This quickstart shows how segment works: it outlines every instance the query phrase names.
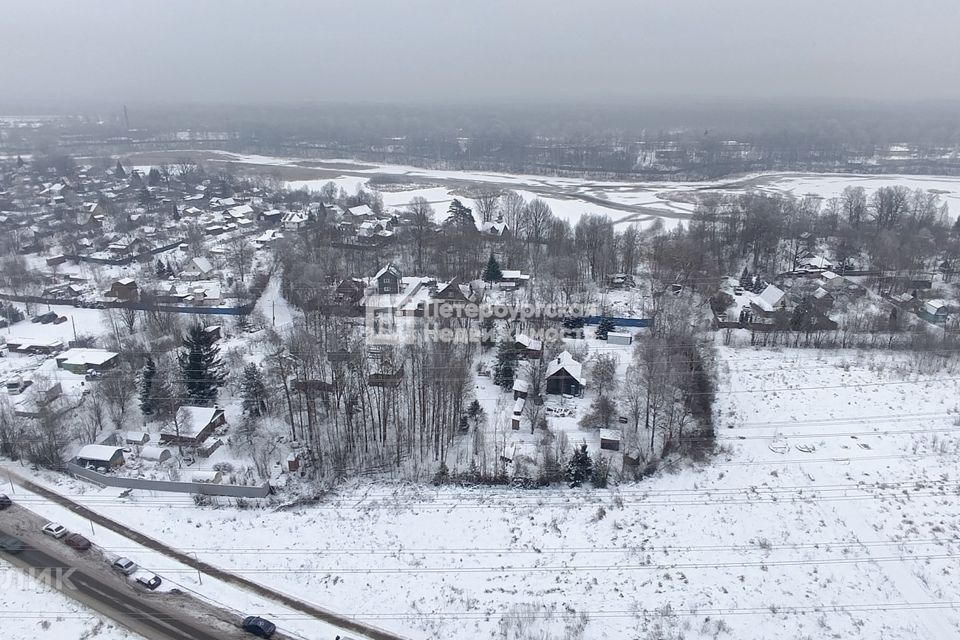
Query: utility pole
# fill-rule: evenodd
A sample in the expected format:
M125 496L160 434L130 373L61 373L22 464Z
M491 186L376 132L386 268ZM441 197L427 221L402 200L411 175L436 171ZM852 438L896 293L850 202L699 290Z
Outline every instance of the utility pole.
M76 343L77 339L77 333L75 321L75 316L71 314L71 321L73 330L74 340Z

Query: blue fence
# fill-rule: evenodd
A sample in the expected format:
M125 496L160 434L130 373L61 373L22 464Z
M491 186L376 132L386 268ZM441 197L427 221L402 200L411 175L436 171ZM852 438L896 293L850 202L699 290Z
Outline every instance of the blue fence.
M653 318L633 318L613 317L607 316L617 327L628 327L645 328L652 327L654 322ZM587 325L598 325L603 316L588 316L583 319Z

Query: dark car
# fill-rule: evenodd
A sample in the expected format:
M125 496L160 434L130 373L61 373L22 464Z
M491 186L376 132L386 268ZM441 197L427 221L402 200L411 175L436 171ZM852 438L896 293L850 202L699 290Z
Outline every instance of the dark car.
M55 321L58 316L59 315L53 312L49 312L40 316L40 324L49 324Z
M90 549L92 545L90 541L80 534L76 533L70 533L64 540L65 544L78 551L85 551Z
M0 494L0 510L4 510L12 506L13 503L9 497L3 494Z
M53 321L54 324L61 324L67 322L68 318L65 316L57 316Z
M25 544L17 538L9 535L0 533L0 551L11 554L18 554L25 550ZM270 636L262 636L266 638Z
M249 616L243 620L242 625L243 630L258 637L271 639L276 630L276 625L269 621L261 617L255 616Z

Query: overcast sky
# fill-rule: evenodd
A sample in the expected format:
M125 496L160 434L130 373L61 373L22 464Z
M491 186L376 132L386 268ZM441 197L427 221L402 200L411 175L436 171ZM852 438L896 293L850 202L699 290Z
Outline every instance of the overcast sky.
M797 98L960 99L960 0L542 0L108 0L3 0L0 12L0 99L35 104L50 101L141 102L145 101L233 103L331 101L498 103L560 101L592 102L687 97L770 99Z

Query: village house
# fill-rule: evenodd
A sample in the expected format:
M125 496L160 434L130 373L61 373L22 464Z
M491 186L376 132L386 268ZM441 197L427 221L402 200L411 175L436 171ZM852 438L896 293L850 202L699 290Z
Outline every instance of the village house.
M790 310L791 306L791 301L784 291L774 285L768 285L759 295L753 296L750 305L753 312L756 316L764 318L771 319Z
M399 268L391 263L382 268L374 277L377 283L377 290L380 295L396 295L400 293L402 277Z
M301 229L307 224L309 219L307 214L303 212L288 212L282 216L281 225L284 230L291 231L296 231Z
M515 336L514 345L514 349L517 353L519 357L525 358L531 360L537 360L541 358L543 354L543 346L541 341L533 338L523 333L519 333Z
M58 367L75 374L82 375L92 371L101 372L109 370L119 365L119 354L105 350L90 348L72 348L56 356L55 360Z
M560 395L581 396L585 387L585 381L583 377L582 364L573 358L569 352L563 351L560 355L550 361L546 371L546 393L552 395Z
M217 428L226 424L225 414L222 408L215 407L184 406L178 409L174 423L165 425L160 432L160 444L198 446L203 444L214 432Z
M111 470L123 466L125 462L123 451L121 447L94 444L90 444L81 448L75 459L77 464L82 467Z
M113 282L110 288L106 293L106 297L111 297L121 301L125 301L138 300L139 294L138 285L134 279L129 277L117 280Z
M362 280L355 278L348 278L341 281L334 290L334 300L336 304L348 306L353 306L358 305L363 298L366 288Z
M211 277L215 270L210 260L204 257L194 257L188 263L184 269L180 272L179 276L184 279L189 280L198 280Z

